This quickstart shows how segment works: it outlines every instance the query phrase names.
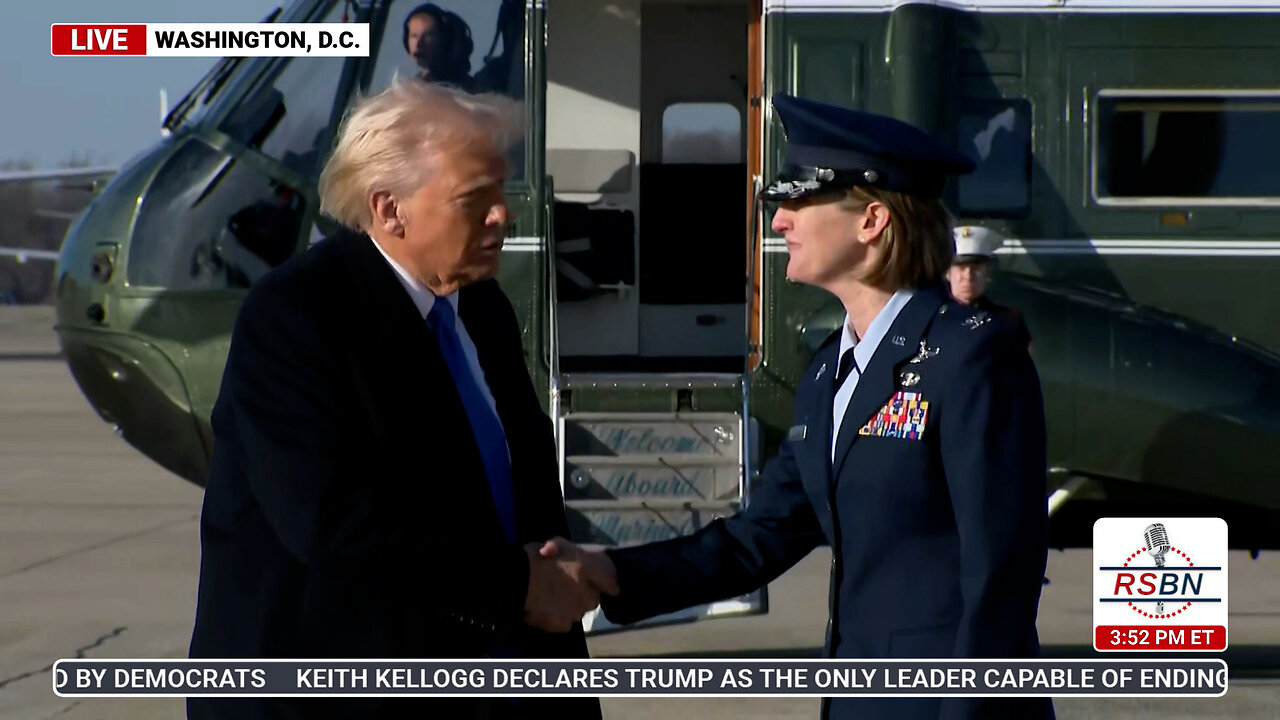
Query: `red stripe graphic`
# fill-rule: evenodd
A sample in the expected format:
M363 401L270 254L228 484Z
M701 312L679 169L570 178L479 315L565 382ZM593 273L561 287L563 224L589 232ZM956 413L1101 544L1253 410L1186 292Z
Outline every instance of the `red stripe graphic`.
M1103 625L1095 627L1095 647L1099 650L1197 650L1220 651L1226 649L1226 627L1219 625L1151 625Z
M145 24L68 24L60 23L51 25L51 54L55 56L91 56L146 55L147 49L147 33Z

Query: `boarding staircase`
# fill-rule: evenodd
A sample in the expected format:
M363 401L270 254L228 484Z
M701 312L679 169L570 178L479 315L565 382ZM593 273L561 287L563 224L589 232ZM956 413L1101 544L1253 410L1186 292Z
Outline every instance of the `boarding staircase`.
M743 505L747 481L756 464L750 422L745 420L742 376L730 374L619 374L601 375L565 374L553 399L563 489L568 513L571 541L592 545L618 547L654 542L692 533L719 517L731 515ZM764 612L768 609L765 589L747 595L662 616L627 628ZM618 629L597 611L584 618L584 628L592 635Z

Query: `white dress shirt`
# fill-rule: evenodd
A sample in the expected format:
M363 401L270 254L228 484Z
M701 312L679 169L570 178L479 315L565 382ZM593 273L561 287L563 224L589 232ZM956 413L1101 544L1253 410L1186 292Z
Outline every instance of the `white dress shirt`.
M862 371L866 369L879 345L899 314L914 294L913 290L905 289L896 292L870 323L864 337L857 339L852 328L850 316L846 313L839 350L836 361L838 371L840 359L849 348L853 348L854 367L837 389L833 404L833 428L831 440L831 457L834 464L836 445L842 421L855 390Z
M466 329L461 316L457 313L459 298L455 292L443 298L452 305L455 313L455 326L468 366L484 397L496 416L497 412L495 402L478 359L478 352ZM377 242L370 239L393 270L422 316L424 321L438 298L426 287L411 275L385 252Z

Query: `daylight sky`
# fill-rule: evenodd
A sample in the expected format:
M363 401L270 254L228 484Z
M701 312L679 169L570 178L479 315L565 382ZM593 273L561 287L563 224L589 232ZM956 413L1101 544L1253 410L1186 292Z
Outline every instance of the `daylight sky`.
M269 0L19 0L5 3L0 11L0 130L0 161L29 161L39 168L55 167L69 159L73 153L95 164L118 165L159 138L159 89L166 88L170 104L177 102L217 58L75 57L52 57L50 53L50 24L57 22L258 22L279 4Z
M14 161L31 163L38 169L62 166L73 157L91 164L118 166L159 139L160 89L166 89L170 107L218 60L214 58L111 57L51 57L50 30L51 23L258 22L285 0L0 0L0 165ZM492 35L498 0L436 0L442 5L464 12L477 38L473 67L478 67ZM725 107L687 104L664 119L664 131L702 132L723 129ZM728 120L733 141L738 143L737 113L730 109ZM406 13L416 2L400 1ZM393 12L393 20L398 26L401 16Z

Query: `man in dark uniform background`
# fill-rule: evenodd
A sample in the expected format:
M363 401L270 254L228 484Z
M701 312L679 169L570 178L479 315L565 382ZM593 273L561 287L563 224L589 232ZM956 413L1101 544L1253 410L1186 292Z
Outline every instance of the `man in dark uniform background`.
M912 125L885 117L781 95L773 100L789 141L782 179L765 190L764 199L779 203L771 227L787 239L787 278L824 288L840 299L847 312L844 326L816 353L797 386L793 426L760 477L752 482L747 508L685 537L587 556L592 576L614 575L619 593L602 597L603 612L617 624L748 593L775 579L822 543L833 547L826 656L840 658L1034 658L1039 652L1036 618L1047 552L1045 421L1039 381L1026 347L1004 316L963 306L950 298L943 281L954 251L949 216L939 199L947 176L972 170L972 161ZM1038 720L1054 717L1050 699L841 697L824 699L822 717L916 719L1005 717ZM571 547L557 539L539 551L549 558Z
M980 226L962 226L954 229L956 254L947 276L952 296L959 302L977 309L1004 315L1014 324L1018 333L1024 337L1029 347L1031 342L1031 336L1020 311L996 303L985 294L994 272L994 254L1004 243L1004 237L996 231Z

